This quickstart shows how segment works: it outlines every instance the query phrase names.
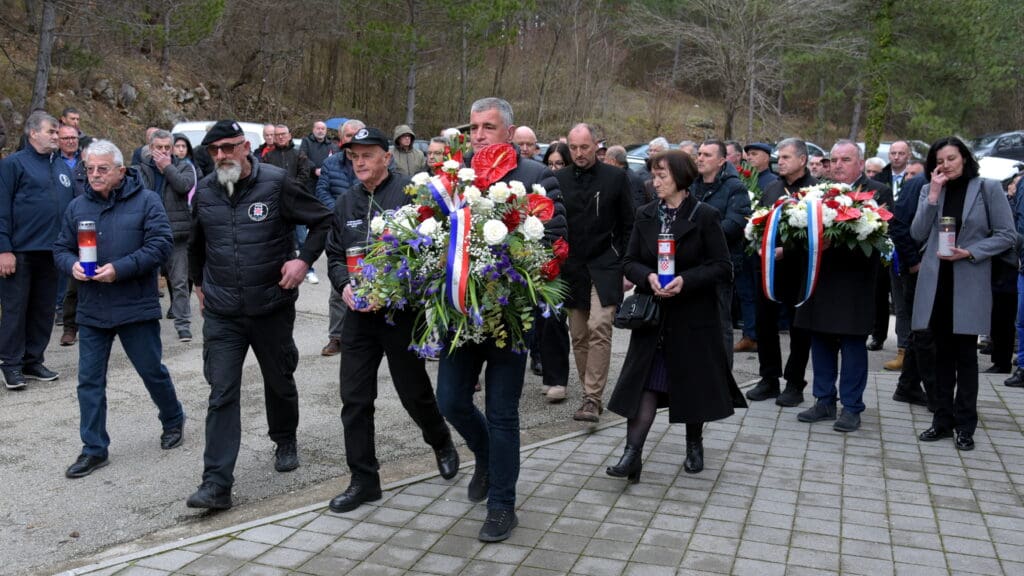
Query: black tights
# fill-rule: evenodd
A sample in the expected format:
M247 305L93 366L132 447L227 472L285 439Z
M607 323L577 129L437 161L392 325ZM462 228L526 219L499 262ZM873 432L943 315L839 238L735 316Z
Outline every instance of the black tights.
M627 420L627 445L642 449L655 417L660 393L649 390L644 390L639 407L635 415ZM701 441L703 422L686 423L686 438L687 442Z

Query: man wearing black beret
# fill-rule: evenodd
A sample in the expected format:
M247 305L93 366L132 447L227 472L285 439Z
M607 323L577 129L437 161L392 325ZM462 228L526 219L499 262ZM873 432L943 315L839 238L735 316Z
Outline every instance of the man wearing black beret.
M211 388L206 424L203 483L186 501L189 508L230 509L233 474L240 443L240 392L243 363L250 345L262 370L270 438L276 443L275 470L285 473L299 466L296 439L299 400L293 375L299 356L292 337L298 288L310 267L323 251L331 224L331 212L281 168L259 162L251 155L250 146L237 122L223 119L211 128L202 142L215 163L216 171L200 181L192 201L192 233L190 243L190 270L204 318L204 374ZM310 233L297 259L294 255L294 229L297 224L307 225Z

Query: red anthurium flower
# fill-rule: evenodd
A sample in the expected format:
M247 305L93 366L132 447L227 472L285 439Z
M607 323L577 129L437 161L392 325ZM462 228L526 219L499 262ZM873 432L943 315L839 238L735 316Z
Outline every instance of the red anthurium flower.
M552 259L542 265L540 272L543 278L548 281L552 281L557 278L560 273L560 262L556 259Z
M828 207L837 210L841 207L840 203L834 198L831 198L824 201L824 204Z
M837 209L837 215L834 221L839 222L853 220L860 218L861 214L859 209L851 207L842 206Z
M847 194L854 200L863 202L874 198L874 192L870 191L854 191Z
M563 262L569 257L569 245L564 238L558 238L552 245L553 255L558 261Z
M516 167L518 162L515 149L508 143L490 145L475 153L472 159L472 167L476 174L475 185L483 191L487 190L491 185L498 181Z
M894 214L883 207L879 207L876 212L883 221L888 221L893 218Z
M552 218L554 214L554 202L550 198L536 194L527 194L528 205L527 214L538 217L542 222L546 222Z
M418 221L421 222L425 221L426 219L434 217L435 213L431 207L424 205L420 205L417 209L419 215L418 217Z
M509 233L514 232L519 226L521 217L518 210L510 210L502 217L502 221L507 228Z

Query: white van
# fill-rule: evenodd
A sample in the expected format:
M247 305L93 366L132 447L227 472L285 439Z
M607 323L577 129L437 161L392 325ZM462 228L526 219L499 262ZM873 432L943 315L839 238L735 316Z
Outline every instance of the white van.
M199 147L208 130L217 122L215 121L194 121L192 122L184 122L176 124L172 130L174 134L183 134L187 137L194 148ZM247 122L237 122L245 134L246 139L250 142L252 150L256 150L259 146L263 144L262 124Z

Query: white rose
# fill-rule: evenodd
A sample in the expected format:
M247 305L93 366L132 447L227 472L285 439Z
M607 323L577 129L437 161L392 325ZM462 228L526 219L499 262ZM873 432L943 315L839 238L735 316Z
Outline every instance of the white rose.
M443 170L447 172L454 172L460 169L461 165L458 161L452 160L446 160L442 165Z
M489 190L488 195L491 199L498 203L504 202L508 199L510 192L509 186L503 182L494 183Z
M428 173L424 172L419 172L411 178L413 184L417 186L423 186L427 184L431 177Z
M823 206L823 223L826 228L832 226L838 213L836 210L827 206Z
M462 193L465 200L471 205L475 204L482 196L481 190L475 186L470 185L465 188Z
M526 195L526 191L525 187L523 183L519 181L511 181L509 185L512 193L521 198Z
M528 216L520 227L519 229L524 237L528 240L535 241L542 239L545 231L543 222L538 218L534 216Z
M488 213L494 209L495 204L490 198L482 196L472 205L473 211L479 214L484 214Z
M532 187L532 193L542 196L546 196L546 191L544 187L538 184L533 184Z
M431 217L425 220L419 225L418 229L419 233L428 236L432 235L436 231L438 224L437 220Z
M749 241L753 241L754 238L753 233L753 222L748 220L745 227L744 232L745 238Z
M458 179L465 182L471 182L475 180L476 176L475 171L471 168L463 168L458 171Z
M853 200L849 195L842 194L835 197L836 201L843 206L848 207L853 206Z
M484 225L483 230L484 240L489 245L497 245L502 243L507 236L508 232L507 228L504 223L498 220L488 220Z
M375 216L371 221L370 225L371 231L375 234L381 234L385 227L385 219L381 216Z

